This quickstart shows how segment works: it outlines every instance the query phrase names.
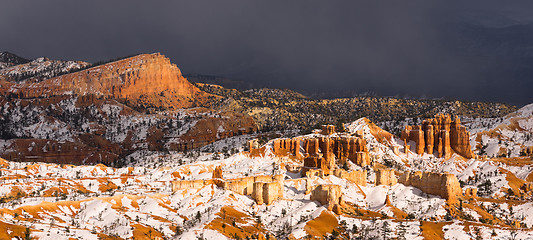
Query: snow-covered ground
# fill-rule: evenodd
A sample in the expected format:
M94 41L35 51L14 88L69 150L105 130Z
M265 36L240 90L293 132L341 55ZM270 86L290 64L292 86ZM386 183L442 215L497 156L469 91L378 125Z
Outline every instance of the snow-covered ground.
M477 237L503 239L517 235L517 239L533 238L533 233L530 229L533 225L533 205L529 200L507 202L504 198L510 183L506 176L510 173L523 181L533 170L533 165L520 166L482 159L465 160L455 155L449 161L426 154L420 156L411 152L395 154L391 147L401 145L397 138L376 140L374 127L369 126L366 119L361 119L346 125L348 135L361 130L371 152L372 161L383 164L391 164L401 170L416 170L453 173L467 187L477 187L490 179L491 185L477 194L483 198L473 202L465 200L464 214L471 218L449 220L448 202L440 197L424 193L420 189L398 183L392 186L374 185L374 169L368 168L368 182L365 187L334 176L305 178L296 173L287 172L281 165L291 163L291 158L274 156L271 141L266 144L265 154L259 157L251 157L242 151L244 143L255 136L237 136L205 146L205 151L223 151L219 153L196 151L160 154L149 151L138 151L129 156L133 160L130 167L112 168L101 165L93 166L78 166L38 163L0 162L0 195L4 196L0 204L0 223L8 226L4 232L11 237L23 234L26 227L30 228L31 236L41 239L98 239L104 236L113 236L138 239L160 237L171 239L193 239L200 237L207 239L224 239L231 238L230 232L236 229L244 229L253 237L253 231L272 234L281 238L290 234L297 239L305 238L310 232L311 222L333 213L319 202L310 200L310 194L306 194L306 185L335 184L341 186L344 202L356 211L334 216L335 231L327 230L326 235L337 234L354 238L396 238L423 239L424 224L431 223L441 224L443 237L447 239L465 239ZM228 179L252 176L284 174L283 197L268 205L259 205L250 197L220 188L215 185L172 191L172 181L211 179L213 170L218 166L222 167L224 178ZM481 223L487 217L480 214L480 208L506 223L517 221L527 228L514 228ZM239 152L232 154L223 154L229 148L234 148ZM111 115L119 110L109 106L106 111ZM408 218L396 216L397 211L405 213ZM303 137L322 136L316 132ZM391 205L384 203L388 195ZM497 203L489 199L500 199ZM350 165L354 170L360 167Z

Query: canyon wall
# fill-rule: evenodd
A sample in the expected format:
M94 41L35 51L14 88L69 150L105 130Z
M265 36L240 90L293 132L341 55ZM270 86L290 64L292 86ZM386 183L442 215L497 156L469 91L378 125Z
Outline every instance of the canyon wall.
M161 107L178 109L204 105L216 96L203 92L193 85L182 76L180 69L164 56L157 53L152 54L143 54L97 66L84 70L37 82L28 82L13 84L4 89L25 98L43 97L68 94L83 95L92 94L112 98L125 99L132 104L144 107Z

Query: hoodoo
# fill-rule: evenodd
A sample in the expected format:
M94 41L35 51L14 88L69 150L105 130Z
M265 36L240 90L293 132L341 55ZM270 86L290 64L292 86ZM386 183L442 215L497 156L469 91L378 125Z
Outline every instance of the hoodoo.
M474 155L471 150L469 139L470 139L470 134L466 129L466 127L460 124L460 119L457 117L452 121L449 115L438 114L435 118L424 120L422 125L410 126L406 126L401 135L401 139L407 142L413 140L416 144L415 151L418 154L422 154L426 152L430 154L436 153L438 157L443 157L448 160L454 152L466 158L472 158Z

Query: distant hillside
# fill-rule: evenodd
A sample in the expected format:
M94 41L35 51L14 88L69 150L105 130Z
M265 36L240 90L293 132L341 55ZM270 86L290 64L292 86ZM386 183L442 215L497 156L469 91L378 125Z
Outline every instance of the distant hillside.
M227 78L219 76L215 76L198 74L184 74L184 78L185 77L190 81L194 83L204 83L208 84L219 85L225 88L243 90L262 87L257 84L249 82L241 81Z
M475 118L479 117L488 118L501 117L516 110L516 106L501 103L469 102L423 99L425 100L401 99L386 97L372 97L366 96L349 98L327 99L312 99L294 91L286 89L252 89L241 91L208 84L196 84L204 91L224 97L215 106L228 111L238 111L246 113L253 117L263 131L299 128L298 129L305 130L316 128L321 124L350 122L362 117L366 117L375 122L394 121L401 121L407 118L427 118L439 113L446 113Z
M6 68L7 67L26 63L30 61L31 60L25 59L23 58L11 53L7 52L1 52L0 55L0 69Z
M0 157L17 161L35 161L61 163L82 164L104 163L110 165L120 165L141 153L179 151L185 151L207 145L221 139L257 131L256 125L251 117L240 113L209 109L212 101L220 97L201 91L182 76L179 68L163 55L156 54L143 54L118 60L90 65L82 62L66 62L40 58L33 61L11 66L0 70Z

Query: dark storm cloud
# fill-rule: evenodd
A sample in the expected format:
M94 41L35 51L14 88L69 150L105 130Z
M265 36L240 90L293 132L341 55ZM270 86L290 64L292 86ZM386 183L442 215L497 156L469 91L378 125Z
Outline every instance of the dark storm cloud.
M184 72L219 75L275 87L284 87L311 92L325 91L372 92L382 95L449 97L470 100L501 101L522 105L533 101L530 93L533 88L533 53L522 54L533 42L526 38L521 42L514 41L533 28L511 29L514 25L530 24L533 5L528 1L514 1L510 3L499 1L306 1L113 1L51 1L5 1L0 4L0 50L10 51L28 58L43 56L59 59L79 59L93 62L137 53L160 52L171 58Z

